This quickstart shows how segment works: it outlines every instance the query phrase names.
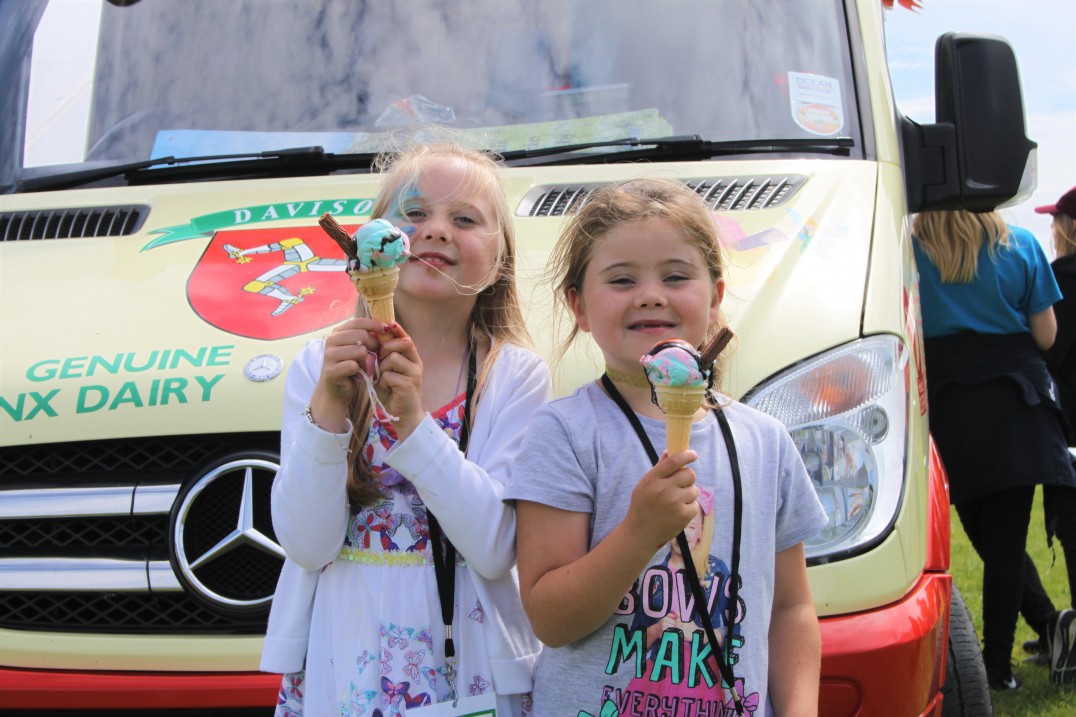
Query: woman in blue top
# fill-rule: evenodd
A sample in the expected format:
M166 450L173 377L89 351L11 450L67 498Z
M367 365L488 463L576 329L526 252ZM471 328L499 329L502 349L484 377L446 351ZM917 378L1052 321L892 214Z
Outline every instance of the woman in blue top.
M1053 396L1049 374L1039 352L1052 346L1058 329L1052 306L1062 297L1047 259L1035 238L1025 230L1007 227L997 212L940 211L917 214L913 226L914 248L919 269L932 432L949 476L951 498L967 535L983 561L983 656L992 689L1016 689L1021 682L1013 676L1010 662L1024 582L1024 554L1035 485L1076 487L1076 477L1070 464L1060 410Z

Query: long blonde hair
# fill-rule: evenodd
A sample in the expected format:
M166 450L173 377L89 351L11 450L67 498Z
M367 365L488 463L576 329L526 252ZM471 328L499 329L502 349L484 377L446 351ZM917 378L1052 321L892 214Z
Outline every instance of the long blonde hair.
M1076 252L1076 219L1060 212L1053 215L1051 231L1054 242L1055 253L1057 258L1067 256Z
M1009 229L998 212L974 213L963 210L925 211L917 214L913 221L913 236L930 260L939 271L943 283L971 283L977 275L979 254L984 242L988 242L989 257L994 260L998 247L1007 247L1009 242Z
M694 191L679 181L657 178L642 178L596 189L564 228L551 254L548 270L550 283L554 286L554 297L567 316L571 315L568 297L571 290L581 291L586 270L601 239L618 226L658 219L668 221L677 227L700 251L711 279L715 282L724 277L725 261L716 224L709 208ZM579 327L573 324L559 346L558 356L562 357L580 333ZM709 328L706 340L713 336L725 323L722 316L717 323Z
M465 177L458 189L461 197L481 196L490 202L499 235L498 251L488 284L478 289L469 324L472 346L488 345L488 351L477 384L483 386L498 352L507 344L529 346L533 343L525 326L516 283L516 233L501 180L499 158L487 152L469 148L455 142L439 142L430 144L416 144L404 149L384 153L375 160L374 170L383 174L383 180L372 208L371 219L401 214L401 202L417 189L424 171L431 163L448 159L462 160L466 167ZM371 406L366 392L360 391L350 407L354 428L350 443L348 493L353 504L368 505L383 499L362 450L369 434L372 418ZM368 308L361 297L355 314L368 317ZM399 323L406 328L406 317L399 316ZM468 414L474 415L475 406L467 406Z

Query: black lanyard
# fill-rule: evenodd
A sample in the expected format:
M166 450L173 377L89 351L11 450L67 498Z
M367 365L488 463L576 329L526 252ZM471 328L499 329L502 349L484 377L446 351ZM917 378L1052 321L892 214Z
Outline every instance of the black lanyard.
M429 532L442 619L445 630L444 654L448 671L447 676L451 692L451 699L456 700L455 677L456 654L452 634L455 576L456 551L450 540L444 535L440 526L432 512L427 509ZM459 449L466 455L469 437L472 405L476 384L476 354L473 344L469 347L468 364L468 377L465 396L464 417L460 430Z
M720 426L728 452L732 471L733 487L733 539L730 583L729 606L725 616L728 637L732 635L732 630L738 610L738 585L742 512L742 499L741 480L738 458L731 428L723 411L715 407L714 412ZM720 648L707 605L707 601L690 550L685 533L681 530L676 539L685 564L684 570L711 649L715 656L722 679L727 683L738 715L743 715L742 701L736 690L733 669ZM656 464L659 458L640 421L608 376L603 374L601 381L606 391L625 415L635 431L652 463Z

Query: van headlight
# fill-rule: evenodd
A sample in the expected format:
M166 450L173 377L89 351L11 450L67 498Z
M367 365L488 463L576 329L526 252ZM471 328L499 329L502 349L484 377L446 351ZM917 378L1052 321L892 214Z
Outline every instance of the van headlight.
M773 378L750 393L743 402L779 419L786 426L799 450L830 521L820 534L805 543L805 555L816 562L851 556L888 533L900 505L905 467L908 401L906 372L907 352L900 338L886 334L858 340L813 358Z

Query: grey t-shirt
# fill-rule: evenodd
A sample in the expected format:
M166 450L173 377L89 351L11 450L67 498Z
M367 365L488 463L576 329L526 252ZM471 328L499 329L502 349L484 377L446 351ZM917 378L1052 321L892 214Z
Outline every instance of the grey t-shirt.
M693 547L712 533L708 549L692 550L716 631L726 643L739 693L757 717L773 713L767 697L768 637L773 592L775 555L815 535L828 522L797 451L782 423L735 401L725 408L734 437L742 476L741 550L736 618L730 639L723 615L727 614L734 514L731 469L720 426L712 413L692 425L691 447L700 457L693 464L701 494L699 514L686 531ZM611 700L622 717L696 717L735 714L711 659L705 659L707 641L684 575L679 550L673 541L660 549L609 620L595 632L565 648L544 648L535 672L534 717L582 717L603 714L603 705ZM626 516L633 488L652 463L626 417L596 383L587 384L570 396L549 403L536 414L512 471L505 499L525 500L592 515L591 546L596 545ZM664 421L638 416L658 455L666 449Z

